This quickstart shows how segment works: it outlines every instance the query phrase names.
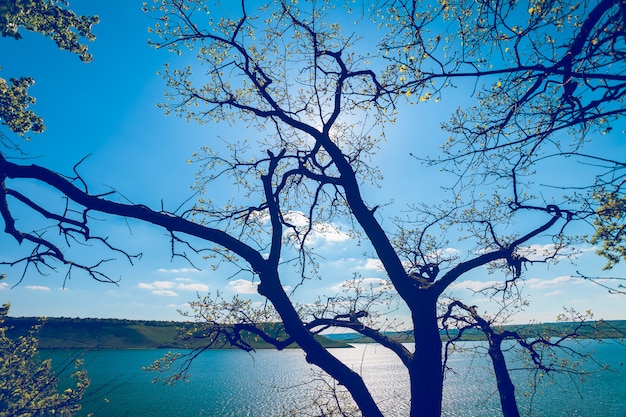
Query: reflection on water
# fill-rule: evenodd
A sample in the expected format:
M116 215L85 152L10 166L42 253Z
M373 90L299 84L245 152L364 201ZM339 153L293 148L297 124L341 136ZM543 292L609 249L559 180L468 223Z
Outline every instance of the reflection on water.
M262 350L253 354L232 350L207 351L197 359L192 368L192 376L189 383L180 383L173 387L150 384L154 375L141 371L141 367L148 364L166 352L158 350L128 350L124 351L99 351L88 353L84 359L92 382L90 389L94 394L84 408L85 413L94 411L96 417L141 416L168 417L172 416L269 417L284 415L287 410L296 410L309 403L317 394L313 381L320 376L307 362L301 350L276 351ZM518 400L524 415L543 417L593 417L626 416L626 372L622 363L626 358L626 347L611 340L604 343L589 342L588 349L593 350L598 361L610 365L611 371L588 375L585 382L577 385L567 376L559 376L552 384L542 384L531 404L531 397L523 395L528 391L528 373L524 371L513 372ZM480 343L465 342L463 350L452 355L448 364L453 371L446 374L444 394L444 417L485 417L500 416L498 396L487 358L477 353L474 347L485 347ZM397 358L389 351L379 346L361 344L352 349L333 349L332 353L362 375L387 416L396 417L408 415L408 403L409 393L407 372ZM47 352L57 361L68 355L68 352ZM118 387L111 392L100 390L103 386Z

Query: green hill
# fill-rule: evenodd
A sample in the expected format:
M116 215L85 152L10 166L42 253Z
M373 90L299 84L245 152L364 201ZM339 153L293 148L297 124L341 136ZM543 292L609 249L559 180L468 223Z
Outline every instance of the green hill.
M626 320L606 320L608 321L585 322L584 326L577 330L578 338L601 339L613 339L626 338ZM516 331L522 335L531 338L539 334L551 337L560 337L571 332L576 323L564 322L546 323L528 325L512 325L504 326L503 329L512 331ZM344 341L350 343L372 343L373 340L354 333L348 334L335 334L327 335L327 337L337 341ZM393 339L405 343L409 343L414 341L413 334L410 330L403 332L387 332L384 334ZM471 329L464 332L460 340L463 341L481 341L486 340L485 335L479 330L475 329ZM444 331L440 331L441 337L444 342L450 338ZM455 330L451 330L449 334L454 338L459 332Z
M207 342L199 339L189 344L177 338L178 331L189 324L178 322L150 321L110 319L47 318L37 336L40 349L66 349L70 348L85 349L111 349L192 348L201 346ZM5 323L9 329L7 333L10 337L17 337L24 334L34 325L40 323L41 319L30 317L25 318L7 317ZM251 336L244 340L256 349L271 348L272 346L262 341L256 340ZM350 347L347 343L340 341L334 341L320 336L321 343L328 347ZM225 344L218 348L229 348Z
M142 349L161 348L180 349L198 347L207 342L199 339L189 344L177 338L179 330L189 324L178 322L106 319L48 318L37 335L40 349ZM580 336L590 338L621 338L626 336L626 320L591 322L579 331ZM548 333L554 338L569 332L573 323L546 323L531 325L513 325L503 327L509 330L514 330L531 337L539 332ZM354 333L319 336L319 339L325 347L349 347L349 343L369 343L373 341ZM41 322L40 318L28 317L7 317L5 323L9 328L7 333L10 338L25 334L32 326ZM386 335L402 342L413 342L413 332L391 332ZM464 333L461 340L485 340L484 336L479 330L472 330ZM268 344L249 336L244 340L256 349L273 348ZM447 340L447 336L442 332L442 340ZM226 344L215 348L230 348Z

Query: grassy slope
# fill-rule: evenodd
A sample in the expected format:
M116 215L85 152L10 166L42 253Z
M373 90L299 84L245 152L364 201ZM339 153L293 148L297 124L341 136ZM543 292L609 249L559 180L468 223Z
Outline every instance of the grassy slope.
M40 349L70 348L91 349L135 349L158 348L184 348L201 346L203 341L198 339L191 347L176 339L178 329L185 323L175 322L143 321L108 319L90 319L48 318L37 336ZM601 322L594 332L589 327L580 332L581 336L592 338L620 338L626 336L626 320ZM551 336L557 336L570 330L571 323L547 323L533 326L505 326L506 329L519 331L530 336L538 331L549 332ZM354 334L336 334L319 338L326 347L348 347L347 343L367 343L372 341ZM23 334L34 325L41 321L36 318L7 318L6 323L10 328L9 335L16 336ZM388 335L402 342L412 342L413 338L410 332L390 333ZM475 331L464 333L462 340L484 340L482 333ZM270 348L269 344L249 338L248 342L257 349ZM441 335L444 340L447 336Z
M190 346L176 339L178 330L185 323L175 322L143 321L108 319L91 319L47 318L37 335L40 349L65 349L69 348L90 349L139 349L162 348L180 348L197 347L202 345L202 339ZM36 318L10 318L6 318L6 324L9 328L9 337L16 337L25 333L34 325L41 321ZM344 341L335 341L321 337L322 344L329 347L348 347ZM268 344L250 339L248 342L257 349L270 348Z

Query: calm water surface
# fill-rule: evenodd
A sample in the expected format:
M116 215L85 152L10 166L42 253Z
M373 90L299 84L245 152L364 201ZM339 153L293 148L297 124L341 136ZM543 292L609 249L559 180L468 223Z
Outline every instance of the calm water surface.
M305 362L303 351L294 349L281 352L265 349L252 354L234 350L213 350L205 352L193 363L191 381L171 386L150 383L155 374L145 372L140 369L163 355L166 350L127 350L90 352L84 355L85 366L92 381L88 402L84 406L84 415L91 411L96 417L147 416L159 417L232 416L274 417L284 415L311 402L317 395L320 385L318 372ZM608 364L608 370L587 375L584 383L574 383L578 379L563 375L550 384L542 383L532 402L529 396L528 373L520 370L513 374L523 415L542 417L626 417L626 346L613 341L599 343L589 341L586 347L600 363ZM490 417L500 416L498 396L487 358L476 353L475 347L485 347L480 343L465 342L463 351L451 356L449 364L455 371L447 373L444 394L444 417ZM407 374L400 362L387 350L375 345L363 344L350 349L333 349L332 353L362 375L387 416L397 417L408 415L408 389ZM49 351L45 353L59 363L76 351ZM597 369L597 365L586 364L589 370Z

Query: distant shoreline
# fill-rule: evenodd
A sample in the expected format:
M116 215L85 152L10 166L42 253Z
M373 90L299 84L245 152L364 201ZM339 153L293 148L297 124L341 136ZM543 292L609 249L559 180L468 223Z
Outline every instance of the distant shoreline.
M179 331L192 323L187 322L128 320L122 319L62 318L6 317L5 324L8 328L7 335L12 338L16 338L27 333L33 326L43 323L36 337L39 342L38 349L83 349L87 350L122 349L185 349L203 347L208 343L206 339L194 339L190 341L185 341L178 338ZM251 335L242 337L253 349L261 349L274 348L268 343L258 339ZM349 344L343 341L329 339L318 335L318 339L324 347L341 348L350 348ZM211 347L213 349L236 349L224 342ZM285 340L286 334L278 330L278 337ZM296 348L295 344L288 348Z
M602 320L600 321L587 321L577 332L577 339L617 339L626 338L626 320ZM503 330L514 331L527 338L532 338L540 334L544 337L561 337L567 334L571 333L572 329L580 323L570 322L555 322L553 323L539 323L523 325L507 325L502 327ZM374 343L374 341L358 334L339 334L337 335L326 335L326 337L336 340L346 341L350 343ZM484 333L477 329L470 329L463 332L458 341L486 341L487 339ZM384 333L389 337L397 341L404 343L409 343L414 342L413 334L410 330L403 332L390 332ZM440 331L442 341L447 341L458 336L458 330L450 330L448 334L444 331Z
M139 320L79 318L46 318L37 336L40 349L186 349L200 347L207 343L204 339L194 339L191 344L177 339L178 331L191 323L184 322ZM578 339L616 339L626 337L626 320L610 320L606 321L585 322L585 326L579 330ZM529 338L539 333L549 337L559 337L570 332L574 323L559 322L527 325L508 325L502 329L516 331ZM318 337L323 346L331 348L349 348L351 343L373 343L373 340L353 333L329 334ZM42 319L34 317L6 317L5 322L9 329L7 333L9 337L17 337L26 333L32 326L42 323ZM414 341L412 332L385 332L387 336L400 342L409 343ZM475 329L463 333L459 341L482 341L486 339L483 333ZM270 344L257 340L252 335L246 341L255 349L274 348ZM214 346L213 349L226 349L233 348L225 343ZM447 341L450 337L442 332L442 340ZM452 330L450 336L455 337L457 332Z

